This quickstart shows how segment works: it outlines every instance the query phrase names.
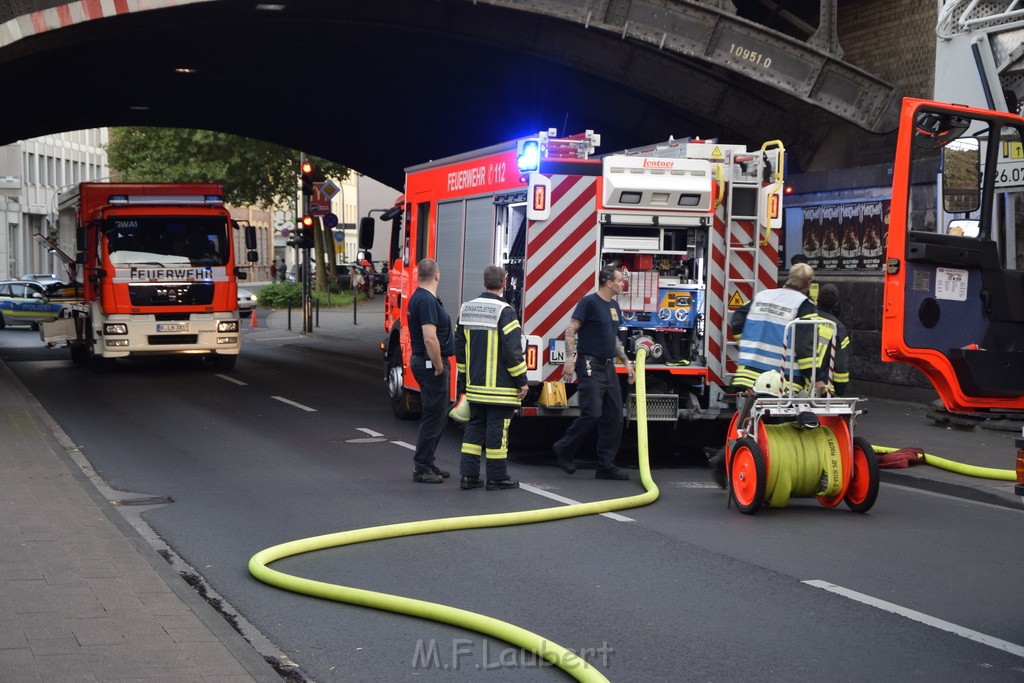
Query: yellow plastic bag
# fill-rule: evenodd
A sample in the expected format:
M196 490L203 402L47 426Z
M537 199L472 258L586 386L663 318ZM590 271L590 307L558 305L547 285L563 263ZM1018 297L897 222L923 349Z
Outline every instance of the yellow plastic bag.
M538 404L545 407L554 408L563 408L568 406L566 391L564 382L560 381L544 381Z

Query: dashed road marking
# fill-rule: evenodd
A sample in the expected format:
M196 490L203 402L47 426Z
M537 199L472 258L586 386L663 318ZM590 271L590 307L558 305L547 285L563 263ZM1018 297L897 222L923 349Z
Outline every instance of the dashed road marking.
M1024 647L923 613L821 580L806 580L802 583L834 593L868 605L927 625L1020 657L1024 657Z
M315 409L285 398L280 396L272 396L273 399L277 400L301 409L308 412L317 412Z
M236 384L242 386L248 386L248 384L242 381L232 377L222 374L216 374L215 376L225 380Z
M574 500L539 488L525 483L520 482L520 488L535 494L569 505L576 505L581 504L581 501ZM601 515L617 521L631 522L636 520L611 512L606 513L601 513Z

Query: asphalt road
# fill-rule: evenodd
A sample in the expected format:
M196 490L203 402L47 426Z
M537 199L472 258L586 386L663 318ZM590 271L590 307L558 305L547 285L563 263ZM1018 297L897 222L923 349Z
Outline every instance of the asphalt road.
M621 512L625 520L600 516L522 527L446 533L365 544L283 560L274 567L297 575L450 604L510 621L587 655L612 681L738 680L1021 680L1024 675L1024 600L1019 596L1022 512L884 484L875 507L866 516L796 500L787 509L749 517L725 508L725 497L702 468L675 467L664 456L653 474L663 493L653 506ZM534 488L514 491L461 491L453 479L440 486L413 484L411 456L417 425L391 417L374 348L324 354L272 341L249 343L234 373L222 377L201 363L130 363L105 376L71 366L65 352L39 349L28 331L0 330L0 354L112 488L175 500L143 512L144 521L241 613L314 680L478 680L567 680L563 673L492 640L432 622L299 596L256 582L245 569L250 556L264 547L302 537L408 520L556 506L539 491L585 501L638 493L640 483L598 481L585 469L567 477L541 451L515 458L511 473ZM441 446L439 464L457 473L459 431L450 428ZM877 600L925 615L926 624L878 607ZM870 605L810 583L825 581L861 595ZM892 439L901 436L894 416ZM653 445L661 453L679 446Z

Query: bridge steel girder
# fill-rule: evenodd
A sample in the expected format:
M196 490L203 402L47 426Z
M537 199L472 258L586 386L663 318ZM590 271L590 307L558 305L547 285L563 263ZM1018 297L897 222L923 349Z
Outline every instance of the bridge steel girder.
M901 96L894 86L842 60L841 56L738 17L730 11L732 3L725 0L699 2L692 0L462 0L529 12L576 23L630 40L736 72L787 93L838 116L870 132L888 133L896 130ZM829 12L824 21L835 22L835 12ZM834 27L821 27L819 31L834 32Z
M688 58L700 60L717 67L728 69L787 93L875 133L889 133L896 128L900 95L894 86L843 61L836 40L821 40L820 35L835 36L835 0L822 0L822 24L809 44L736 16L730 0L508 0L460 0L477 5L485 5L567 21ZM0 48L26 36L62 27L69 21L95 18L100 2L54 2L50 0L10 0L0 5ZM212 0L163 0L138 7L140 11L216 1ZM571 59L556 41L548 45L536 40L533 46L537 53ZM602 64L578 59L572 65L603 77ZM662 92L659 96L672 99L672 92ZM676 93L676 97L685 97L687 93ZM834 53L820 46L835 48Z

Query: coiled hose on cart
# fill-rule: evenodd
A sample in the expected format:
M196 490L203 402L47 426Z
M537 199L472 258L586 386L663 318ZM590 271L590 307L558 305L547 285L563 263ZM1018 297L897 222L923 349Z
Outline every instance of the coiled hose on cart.
M557 666L579 681L608 681L601 672L569 650L537 634L504 621L469 611L426 601L312 580L283 573L268 567L272 562L296 555L370 541L446 531L527 524L603 513L649 505L659 497L659 490L651 476L649 462L644 366L646 351L638 350L636 358L637 427L640 475L645 492L637 495L587 503L514 512L447 518L400 523L329 534L291 541L262 550L250 559L248 569L254 577L268 584L290 591L320 598L409 615L449 624L500 639L533 653Z
M1016 482L1016 472L1012 470L1006 470L965 464L926 453L924 453L924 463L935 467L956 473L974 477L995 480ZM873 445L874 450L878 453L891 453L901 450L897 448Z

